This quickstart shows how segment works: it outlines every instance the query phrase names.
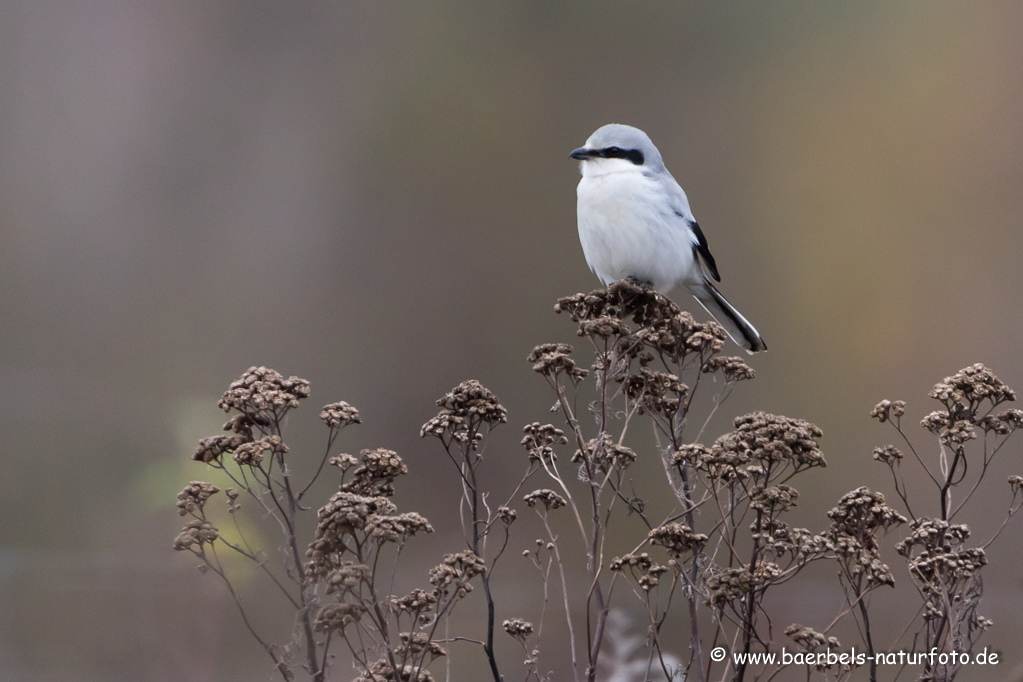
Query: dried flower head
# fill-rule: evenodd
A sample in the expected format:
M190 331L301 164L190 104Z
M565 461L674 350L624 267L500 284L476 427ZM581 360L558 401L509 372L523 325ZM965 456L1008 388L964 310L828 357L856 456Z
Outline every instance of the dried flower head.
M903 454L901 451L892 445L889 445L882 448L879 447L874 449L873 454L873 459L891 465L895 464L902 460Z
M506 410L498 401L496 396L488 389L475 380L467 380L458 385L443 397L437 400L437 404L445 411L456 416L468 419L478 419L483 422L493 425L507 421Z
M571 356L573 349L572 345L560 343L549 343L536 346L527 357L528 362L534 363L533 370L550 378L554 378L560 373L564 373L574 381L578 381L588 375L588 370L577 367L575 361Z
M505 524L510 526L517 518L517 512L515 509L502 505L497 510L497 517Z
M177 496L177 506L179 510L179 515L183 516L190 513L200 512L201 513L206 502L211 496L217 493L220 489L216 486L210 483L199 481L191 481Z
M504 619L502 626L506 633L522 642L534 631L533 624L520 618Z
M959 420L952 423L946 428L939 432L939 438L942 442L951 447L962 445L971 440L975 439L979 436L970 421Z
M925 552L913 558L909 564L910 573L926 592L941 595L962 580L971 577L987 564L986 552L981 548L965 548L953 551L938 553Z
M648 553L644 552L642 553L630 553L620 557L615 557L610 564L610 570L617 572L630 568L638 569L645 572L654 564Z
M548 511L566 506L567 502L564 498L552 490L548 489L538 489L524 496L524 500L530 507L534 507L538 503L542 503Z
M871 411L870 416L879 420L882 424L892 418L899 418L904 415L906 403L900 400L893 401L887 400L882 400Z
M726 336L722 327L715 322L697 323L689 312L681 311L670 317L640 329L635 336L652 352L663 355L676 364L681 364L688 355L695 354L703 360L722 350Z
M864 486L843 495L837 506L829 511L827 515L832 521L832 530L859 538L871 535L877 530L886 530L895 525L906 523L907 519L886 504L884 495L880 492L873 492Z
M264 458L264 453L269 452L282 455L288 452L288 448L277 435L271 435L238 446L234 452L234 461L238 464L243 466L258 467Z
M896 546L897 551L909 560L909 572L927 597L928 612L942 614L950 601L974 601L980 594L971 595L978 571L988 562L983 548L966 548L962 545L970 536L969 528L963 524L953 524L941 519L920 518L911 523L912 533Z
M1023 410L1017 409L1009 409L997 415L997 419L1005 425L1009 433L1021 428L1023 428Z
M798 497L798 491L794 488L784 484L769 487L757 486L750 492L750 500L752 508L766 513L770 518L780 512L787 511L796 505Z
M219 537L218 529L209 522L199 519L194 519L186 524L182 530L175 538L173 545L174 551L182 551L187 550L197 554L202 552L204 544L212 544Z
M689 526L678 522L671 522L654 529L647 534L652 543L663 546L669 555L677 559L688 553L698 553L703 549L708 539L707 535L693 532Z
M900 541L896 546L898 553L908 558L911 557L915 549L931 552L951 551L953 546L964 542L970 535L969 527L964 524L951 524L945 520L922 517L911 522L910 527L912 531L909 536Z
M357 409L344 401L340 401L324 406L319 416L330 428L336 428L343 425L356 424L362 423L362 420Z
M341 491L332 496L329 502L318 510L318 518L317 537L337 537L342 535L351 534L355 531L364 528L369 517L374 514L385 515L393 514L396 510L396 506L384 497L376 497L362 496L349 492Z
M1013 495L1019 494L1023 488L1023 476L1017 475L1010 475L1008 478L1008 482L1012 491Z
M595 318L581 321L579 325L578 335L595 337L605 339L609 339L615 337L626 337L630 335L631 331L628 325L619 318L604 315Z
M361 458L362 464L354 470L352 480L343 484L341 490L365 496L376 497L380 496L389 497L394 494L394 479L407 473L408 469L401 458L393 451L382 448L376 449L365 449L361 451Z
M396 506L385 497L371 497L358 495L350 492L340 491L333 496L328 503L318 510L318 521L314 540L310 544L306 554L309 560L308 567L314 582L325 577L333 569L343 564L340 558L347 548L345 538L361 531L365 531L371 517L393 515L396 511Z
M299 401L310 396L310 385L308 381L294 376L285 379L280 373L265 367L250 367L240 378L231 384L218 403L219 407L226 412L234 409L245 414L258 416L265 411L281 415L288 409L298 407Z
M667 567L655 564L643 575L639 576L636 580L638 585L644 592L648 592L659 585L660 576L669 570Z
M321 608L317 613L314 625L315 630L324 632L335 631L343 631L347 625L359 621L366 608L358 603L342 603L329 604Z
M824 434L817 426L808 421L760 412L755 412L735 418L734 423L736 430L720 437L716 440L712 449L716 459L724 458L731 461L733 466L738 466L741 459L754 460L766 467L779 463L788 463L799 469L827 465L816 441Z
M838 639L834 637L829 637L811 628L797 624L792 624L785 629L785 634L799 645L804 651L813 652L822 647L830 647L834 649L840 648L840 643Z
M359 463L358 459L352 455L344 453L334 456L333 456L328 459L328 464L338 468L345 472Z
M756 568L751 572L748 566L744 566L728 568L712 568L706 579L706 585L709 593L708 605L720 609L732 602L736 602L743 599L755 590L770 582L780 574L781 570L775 563L764 561L757 564Z
M627 281L614 282L605 289L558 299L555 312L568 312L574 321L580 324L580 334L592 334L593 323L608 318L631 321L640 327L631 337L629 353L637 358L646 353L646 360L640 359L644 366L651 358L650 351L661 353L676 363L691 352L707 357L721 350L726 336L722 328L716 322L696 323L690 314L681 310L669 299L646 286Z
M941 402L951 410L954 405L965 411L974 412L981 402L987 400L993 406L1006 401L1013 401L1016 397L1014 391L1007 386L984 365L979 362L963 369L935 385L929 396Z
M722 327L715 321L694 324L692 333L685 337L685 351L694 352L704 355L720 352L727 337Z
M463 597L473 589L470 582L473 578L484 573L486 569L485 562L469 549L458 553L445 555L444 562L430 570L430 581L435 587L439 593L444 593L453 588L459 598Z
M760 522L754 521L750 528L752 537L777 557L788 555L799 561L806 561L812 558L824 556L829 551L829 543L826 537L815 534L804 528L794 528L776 518L767 518Z
M409 538L420 533L431 533L435 531L426 518L415 512L409 512L398 515L371 515L368 520L367 527L370 537L380 542L404 542Z
M224 425L222 429L243 436L249 441L253 436L252 427L257 424L249 415L243 414L232 416Z
M716 356L706 360L700 370L705 373L712 373L718 371L722 371L728 381L735 382L745 380L752 380L755 376L755 372L741 357L735 356Z
M442 440L446 438L463 443L472 441L469 446L472 451L477 449L483 437L479 430L482 423L492 427L507 420L505 407L501 406L494 394L475 380L469 380L458 385L436 403L442 408L438 415L423 425L420 432L421 437L434 436Z
M659 584L660 577L670 569L652 561L648 554L644 552L639 554L633 553L614 558L609 567L614 572L627 572L636 582L643 591L648 592ZM669 564L675 565L674 559Z
M949 412L941 411L933 411L921 420L921 426L936 435L940 434L950 423Z
M325 581L327 586L326 590L327 594L337 594L343 596L349 593L358 594L360 586L371 581L371 568L364 564L352 561L342 561L326 574Z
M639 413L648 412L657 415L661 415L671 418L683 404L688 393L688 387L675 375L668 373L641 368L638 374L634 374L623 377L623 387L627 396L640 405Z
M921 422L921 426L937 436L942 443L951 448L958 449L967 442L979 437L973 424L977 424L986 431L992 426L996 432L1002 430L1000 424L997 419L977 420L974 410L976 406L968 409L957 403L951 403L951 409L944 411L935 411L927 415Z
M750 456L744 449L727 449L719 447L710 448L700 443L682 445L673 456L672 463L677 466L690 465L713 479L720 479L726 481L745 479L750 476L749 470Z
M550 463L557 460L553 450L554 445L568 443L563 431L550 424L540 425L538 421L525 426L523 430L525 435L521 441L529 456L530 461L542 461Z
M1023 410L1016 409L1012 409L1003 412L997 415L986 415L977 422L980 427L987 433L992 432L998 435L1006 435L1010 434L1023 425Z
M623 470L636 460L636 453L631 449L625 446L616 444L610 434L605 432L601 438L592 439L587 442L585 455L582 451L576 450L571 462L578 463L589 461L600 471L606 473L612 470Z
M407 658L409 655L416 656L425 652L429 653L431 660L440 657L447 656L447 650L438 643L430 639L429 633L423 632L418 632L414 633L400 632L401 646L395 648L394 653L401 659Z
M864 575L869 585L894 585L894 578L889 567L880 560L880 546L877 535L895 525L905 523L906 518L887 505L883 494L871 491L864 486L845 494L837 506L828 512L828 517L832 519L831 527L826 535L830 547L840 560L844 561L848 572L853 575Z
M699 461L710 454L710 449L701 443L683 444L674 454L672 458L672 463L676 465L689 465L696 466Z
M605 289L594 290L588 294L581 293L559 299L554 308L556 313L567 312L575 322L591 321L603 317L611 317L621 320L631 319L636 325L647 326L671 317L680 312L677 306L666 297L656 292L652 288L625 281L612 283Z
M421 613L432 610L438 602L437 596L432 592L417 588L407 595L400 597L391 596L389 599L390 610L396 614L408 613L416 616Z
M248 441L248 437L240 435L229 436L223 435L219 435L201 439L197 448L193 456L193 460L208 463L218 460L226 452L230 452Z
M466 419L447 412L441 412L436 416L427 421L421 428L420 437L432 436L440 438L448 436L460 442L464 442L467 438L468 426Z

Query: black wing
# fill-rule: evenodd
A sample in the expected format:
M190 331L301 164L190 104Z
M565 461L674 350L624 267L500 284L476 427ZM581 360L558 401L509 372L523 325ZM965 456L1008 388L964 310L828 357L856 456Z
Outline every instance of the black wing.
M699 254L705 264L713 277L716 281L720 282L720 276L716 267L715 259L710 252L707 241L701 229L695 220L687 221L698 241L694 246L694 252Z

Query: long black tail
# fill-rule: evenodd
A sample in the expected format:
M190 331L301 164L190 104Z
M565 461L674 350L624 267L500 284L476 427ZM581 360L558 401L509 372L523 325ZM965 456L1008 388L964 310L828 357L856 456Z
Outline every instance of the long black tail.
M761 351L768 350L766 344L755 327L738 312L724 297L713 284L704 278L703 287L695 288L691 291L696 299L713 318L721 325L732 340L738 345L742 346L751 354Z

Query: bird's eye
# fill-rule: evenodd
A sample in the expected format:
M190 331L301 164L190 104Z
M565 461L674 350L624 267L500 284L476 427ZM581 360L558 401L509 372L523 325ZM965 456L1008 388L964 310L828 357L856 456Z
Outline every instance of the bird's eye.
M616 158L625 159L636 165L642 165L644 162L644 155L637 149L625 150L615 146L611 146L601 150L600 156L604 158Z

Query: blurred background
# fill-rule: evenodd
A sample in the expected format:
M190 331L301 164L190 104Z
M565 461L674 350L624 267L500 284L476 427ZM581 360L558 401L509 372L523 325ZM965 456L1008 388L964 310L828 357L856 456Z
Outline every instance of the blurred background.
M1009 385L1023 390L1019 272L1023 250L1023 5L1002 2L680 3L545 2L326 3L3 0L0 4L0 462L0 680L271 680L270 661L246 633L220 586L170 545L180 526L174 496L190 479L217 479L190 457L199 438L220 432L219 394L251 364L310 379L314 396L290 420L292 455L316 460L326 432L316 418L320 405L343 398L359 408L366 423L345 432L337 451L383 446L400 452L416 478L398 482L398 504L429 516L439 532L409 548L407 582L419 585L443 552L460 550L456 481L436 442L419 440L419 426L437 411L433 401L463 379L477 378L497 393L511 416L489 445L486 476L501 499L524 467L520 427L548 419L552 395L524 358L538 342L574 340L574 324L551 311L554 298L597 287L577 243L574 194L579 170L567 155L604 122L630 123L647 130L686 191L719 264L727 297L763 332L771 351L750 359L758 378L740 385L712 422L706 442L729 429L732 416L759 409L811 420L823 429L828 468L808 473L792 523L822 531L827 510L849 489L865 484L893 494L886 469L870 459L873 447L893 442L892 433L867 416L880 398L907 399L910 430L927 453L937 448L914 424L935 407L925 394L938 380L973 362L985 362ZM965 670L960 680L1012 679L1023 660L1023 571L1018 562L1023 530L1017 523L990 550L981 612L996 623L984 642L1004 654L996 670ZM779 603L775 637L793 620L822 629L841 605L830 567ZM969 521L980 544L990 536L1008 506L1007 474L1023 473L1022 440L1006 449ZM504 558L498 617L536 617L538 583L523 558ZM878 612L917 602L903 564L893 561L900 590L874 595ZM634 474L652 497L668 493L650 448ZM455 657L455 679L477 679L483 656L466 646ZM273 637L287 639L287 609L253 606ZM507 678L516 679L522 650L500 633ZM541 666L569 675L552 647ZM538 530L517 525L516 542L528 546ZM906 621L878 624L892 638ZM637 529L622 525L623 546Z

